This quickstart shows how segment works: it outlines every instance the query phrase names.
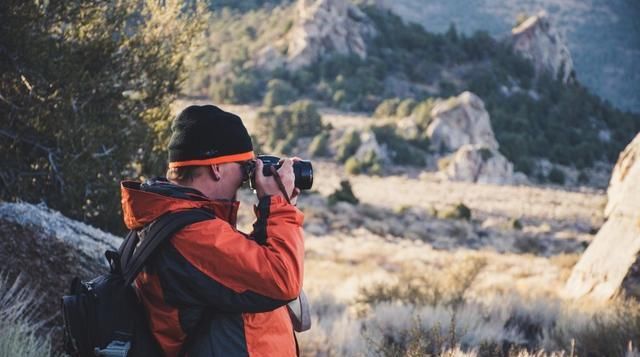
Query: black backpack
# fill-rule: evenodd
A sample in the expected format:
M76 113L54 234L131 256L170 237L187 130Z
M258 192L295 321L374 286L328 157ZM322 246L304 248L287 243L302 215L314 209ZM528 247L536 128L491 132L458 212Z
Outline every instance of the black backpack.
M75 357L96 356L120 357L159 356L164 355L151 332L145 310L134 290L132 283L143 267L148 257L164 242L181 229L193 223L214 218L213 214L201 209L191 209L163 215L139 231L130 231L117 252L110 251L104 252L110 266L110 272L88 281L81 281L77 277L72 280L70 294L62 298L62 305L64 324L64 347L66 352ZM189 336L182 349L182 356L190 341ZM144 237L137 248L140 234Z

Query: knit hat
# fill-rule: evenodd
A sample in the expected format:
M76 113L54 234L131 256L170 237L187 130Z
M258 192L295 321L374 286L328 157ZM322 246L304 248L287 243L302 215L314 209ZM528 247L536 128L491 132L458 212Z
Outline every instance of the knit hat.
M171 126L172 133L169 144L169 167L173 168L185 166L195 166L217 164L229 162L249 160L255 158L251 139L241 119L237 115L224 111L213 105L198 106L194 105L186 108L176 117Z

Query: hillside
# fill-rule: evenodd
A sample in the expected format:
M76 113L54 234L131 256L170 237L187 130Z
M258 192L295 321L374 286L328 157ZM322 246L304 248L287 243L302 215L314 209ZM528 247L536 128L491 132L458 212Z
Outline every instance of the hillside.
M458 0L444 2L428 0L410 0L390 1L384 0L379 2L408 21L421 24L429 31L444 33L452 22L464 33L470 34L478 30L484 30L497 37L506 35L520 14L534 14L541 10L546 10L551 13L559 30L565 33L572 53L579 79L591 91L613 103L620 108L640 113L640 76L640 30L637 19L640 14L640 7L637 2L625 0L599 0L577 1L538 0L532 1L478 0L474 1Z
M193 56L203 68L188 85L188 94L209 96L218 103L264 103L266 107L290 103L297 99L311 99L320 105L345 110L372 113L389 99L412 100L407 113L427 127L430 120L427 107L436 101L470 90L482 99L487 110L502 154L513 163L516 170L539 182L547 181L547 170L541 168L541 160L578 170L583 183L590 184L588 169L600 166L609 170L618 153L640 129L640 116L619 111L582 85L580 72L571 71L571 80L556 78L559 74L544 70L545 66L530 62L512 48L511 40L490 37L484 30L467 35L452 26L444 33L431 33L414 24L406 24L398 17L375 6L340 5L337 11L345 16L342 20L317 14L332 11L333 1L323 1L306 9L298 3L262 6L247 12L226 9L212 14L209 34L201 50ZM414 143L412 151L424 150L425 143ZM386 110L383 115L397 116L396 110ZM544 32L556 23L541 26ZM342 34L343 28L352 28L351 33Z

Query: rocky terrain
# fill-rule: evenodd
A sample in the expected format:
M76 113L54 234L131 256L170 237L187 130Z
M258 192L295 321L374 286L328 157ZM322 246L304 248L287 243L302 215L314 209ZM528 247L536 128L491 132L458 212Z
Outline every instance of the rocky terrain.
M367 51L364 38L373 36L375 31L366 15L358 8L348 2L335 0L304 0L296 3L295 19L291 28L283 39L274 44L270 44L259 51L257 62L258 66L269 69L285 66L293 70L309 65L323 56L329 53L349 54L353 53L362 58L366 57Z
M537 71L547 71L552 72L553 76L561 80L565 83L575 79L575 73L573 67L573 60L565 40L562 35L558 32L556 27L551 25L549 18L546 12L541 12L536 15L529 17L516 27L512 29L512 39L514 49L525 57L532 61Z

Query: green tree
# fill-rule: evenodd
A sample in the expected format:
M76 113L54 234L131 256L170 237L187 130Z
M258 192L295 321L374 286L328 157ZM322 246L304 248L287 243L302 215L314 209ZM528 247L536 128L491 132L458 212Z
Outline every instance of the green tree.
M161 173L166 163L165 147L170 121L170 105L180 88L184 55L200 23L191 17L194 12L185 10L178 0L157 1L127 1L67 0L35 1L7 0L0 4L0 158L3 166L0 172L0 197L4 200L42 201L69 216L86 221L112 231L122 230L118 184L121 179Z
M291 148L295 140L301 137L305 137L314 136L322 132L324 127L322 123L321 116L313 102L306 100L302 100L293 103L288 106L279 106L272 108L265 108L259 111L258 116L258 121L257 134L272 149L277 147L284 148ZM286 146L278 145L280 141L285 140L289 143Z
M267 107L273 107L279 105L283 105L288 103L294 100L298 95L296 90L287 82L283 80L277 79L271 79L267 84L267 91L264 97L263 101L263 105Z

